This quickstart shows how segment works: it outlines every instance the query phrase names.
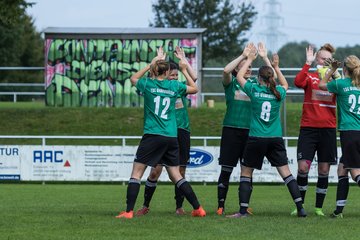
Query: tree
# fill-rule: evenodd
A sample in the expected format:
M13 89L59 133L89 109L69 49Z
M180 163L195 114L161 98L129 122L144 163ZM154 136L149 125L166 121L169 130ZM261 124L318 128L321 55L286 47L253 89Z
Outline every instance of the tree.
M222 64L237 56L241 53L244 43L248 40L243 36L251 27L257 12L254 11L254 7L251 3L247 4L243 3L236 5L229 0L159 0L152 5L155 16L154 22L149 26L160 27L204 28L208 29L203 36L203 54L204 62L208 65L212 65L215 61Z
M27 7L31 7L34 3L27 3L26 0L0 0L0 24L3 26L12 26L17 23L19 23L19 16L21 16L25 15L25 12Z
M28 3L24 0L0 0L0 66L42 66L44 62L43 49L43 40L35 28L31 17L27 15L26 8L32 6L32 3ZM43 81L43 73L39 72L9 71L0 71L0 82L39 82Z

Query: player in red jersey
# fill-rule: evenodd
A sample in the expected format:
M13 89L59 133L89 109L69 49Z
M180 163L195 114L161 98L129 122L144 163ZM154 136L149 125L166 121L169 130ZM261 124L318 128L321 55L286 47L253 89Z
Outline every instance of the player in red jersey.
M318 178L316 190L316 195L315 214L319 216L324 216L322 209L323 203L327 192L328 184L328 178L330 166L337 163L336 125L336 99L333 93L319 89L319 85L321 78L327 70L324 64L326 59L331 58L335 50L330 44L326 44L320 48L318 52L314 52L313 46L309 46L306 50L306 62L301 71L296 75L294 83L298 87L304 89L304 98L300 132L299 135L297 150L298 169L297 182L304 202L308 184L308 173L316 151L318 164ZM309 72L310 67L315 60L318 70L314 72ZM296 209L291 213L296 216Z

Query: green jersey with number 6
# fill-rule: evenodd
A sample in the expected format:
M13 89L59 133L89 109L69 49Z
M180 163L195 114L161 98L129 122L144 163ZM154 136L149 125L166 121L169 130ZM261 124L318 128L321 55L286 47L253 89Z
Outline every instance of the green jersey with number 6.
M223 126L229 127L250 129L250 125L251 107L250 98L244 93L243 89L237 81L233 76L231 81L228 85L224 85L226 104L227 108L223 122ZM249 78L247 81L256 83L257 82L256 78Z
M282 101L286 98L286 90L281 86L276 86L276 88L279 92L281 97L281 101L278 101L274 94L270 90L268 87L261 85L247 82L244 87L245 93L250 97L251 101L251 110L252 110L249 136L260 137L282 137L282 130L280 118L280 109Z
M160 81L160 80L148 78L142 78L138 80L136 85L137 89L143 94L144 98L144 134L153 134L166 136L171 137L177 137L177 128L175 112L175 103L178 95L186 93L186 85L179 82L165 79Z
M356 130L356 131L360 130L360 89L352 85L352 81L349 77L344 79L339 79L332 81L327 84L328 91L333 93L337 95L338 122L338 127L339 131Z

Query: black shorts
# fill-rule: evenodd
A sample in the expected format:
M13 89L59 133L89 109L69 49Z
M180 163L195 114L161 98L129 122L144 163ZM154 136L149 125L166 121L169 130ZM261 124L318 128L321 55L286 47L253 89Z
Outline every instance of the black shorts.
M144 164L148 166L155 167L161 160L163 165L168 166L179 166L179 149L178 142L176 137L168 137L159 135L145 134L142 138L139 146L136 153L135 160L133 161Z
M336 128L314 128L302 127L300 130L297 148L297 159L298 161L302 160L306 160L313 161L316 151L317 155L318 162L328 163L332 165L337 163L337 151Z
M178 138L177 136L179 147L179 165L185 167L186 167L187 164L190 157L190 132L184 129L178 128Z
M244 155L243 159L240 163L244 166L261 170L264 158L265 156L273 167L280 167L288 164L288 160L284 143L283 138L279 137L271 138L249 137L244 151Z
M249 133L249 129L235 128L227 127L223 127L222 131L220 151L219 161L219 165L224 166L232 167L236 167L238 162L242 159L245 147L248 137Z
M340 139L342 152L342 156L340 162L344 164L344 168L349 169L351 169L360 168L360 131L340 131Z

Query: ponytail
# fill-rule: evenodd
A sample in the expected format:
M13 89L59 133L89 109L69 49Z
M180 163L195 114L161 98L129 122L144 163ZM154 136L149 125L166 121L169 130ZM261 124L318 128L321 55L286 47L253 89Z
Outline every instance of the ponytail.
M344 65L348 71L349 75L352 80L352 85L357 87L360 88L360 60L355 55L351 55L344 59Z
M276 85L274 77L274 72L272 68L268 66L262 66L259 70L259 77L267 84L270 89L270 91L274 94L278 101L282 100L279 92L276 88Z
M274 94L278 101L282 100L281 99L280 93L279 92L276 88L276 84L274 78L272 78L271 80L270 78L269 84L270 86L269 87L271 92Z

